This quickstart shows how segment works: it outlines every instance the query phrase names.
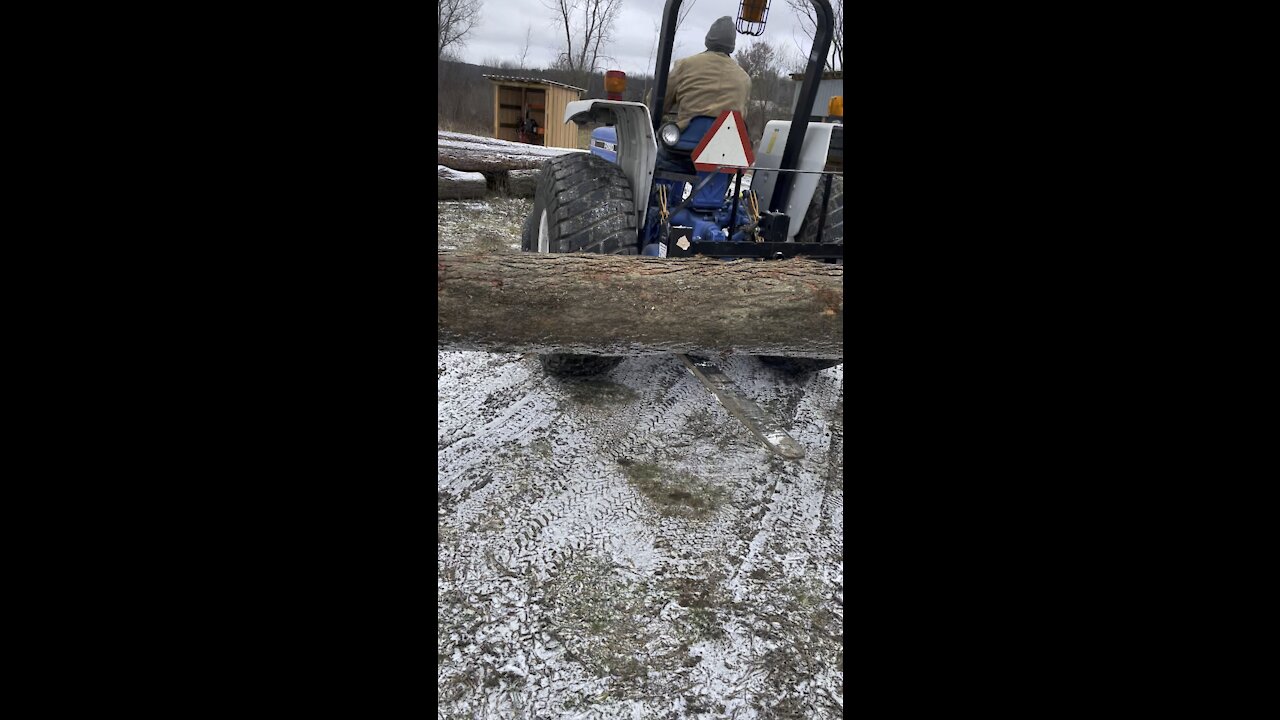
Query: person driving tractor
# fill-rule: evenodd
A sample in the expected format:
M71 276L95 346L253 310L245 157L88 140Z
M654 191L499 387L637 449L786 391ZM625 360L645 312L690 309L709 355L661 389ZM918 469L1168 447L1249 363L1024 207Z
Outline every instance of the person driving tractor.
M706 51L677 61L671 71L664 98L663 106L667 111L676 110L676 125L684 132L695 117L704 116L714 118L726 110L735 110L745 114L751 90L751 79L731 56L735 48L735 27L732 17L723 16L713 23L705 38ZM658 154L666 160L674 161L688 172L693 173L692 161L686 156L668 156L661 147Z
M713 23L705 38L706 51L677 61L671 73L664 99L664 107L670 109L678 107L676 124L682 130L686 129L693 118L699 116L717 117L724 109L745 112L750 95L751 79L731 56L735 48L735 31L733 19L725 15Z

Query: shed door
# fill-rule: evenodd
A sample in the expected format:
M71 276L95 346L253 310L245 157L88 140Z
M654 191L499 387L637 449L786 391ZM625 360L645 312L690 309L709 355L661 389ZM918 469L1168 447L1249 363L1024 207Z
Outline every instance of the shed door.
M526 142L542 145L546 123L546 95L545 90L513 86L500 86L498 102L499 121L497 139L520 142L522 125L527 116L537 123L537 133L524 137Z

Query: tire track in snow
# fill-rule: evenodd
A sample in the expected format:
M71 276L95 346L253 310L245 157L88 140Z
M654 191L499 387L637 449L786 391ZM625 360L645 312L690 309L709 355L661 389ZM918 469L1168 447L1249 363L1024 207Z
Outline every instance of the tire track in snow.
M782 463L753 441L743 442L737 434L745 432L674 359L639 358L625 361L607 378L636 392L635 400L602 408L573 404L566 389L527 366L527 375L493 383L474 383L465 393L464 406L474 413L503 392L511 404L450 427L471 429L467 438L455 429L441 455L439 486L456 491L451 521L456 529L485 518L502 529L477 531L439 561L466 567L458 583L441 583L442 589L476 590L486 599L485 642L504 648L505 656L486 663L459 656L458 663L500 676L496 687L479 686L453 709L486 717L511 717L510 713L547 709L547 717L619 717L614 711L637 710L644 716L673 710L672 700L648 699L598 705L578 714L562 713L557 698L608 691L607 681L585 676L565 659L537 604L539 586L555 580L563 568L584 554L621 561L628 576L643 576L661 568L667 575L693 572L736 548L758 560L771 533L787 540L806 540L800 548L815 551L828 544L808 541L820 529L830 472L838 461L827 448L835 437L816 409L827 401L832 383L781 385L748 359L730 360L724 367L755 399L794 410L793 433L810 454L801 463ZM617 459L653 459L722 484L732 496L716 515L702 523L659 517L625 478ZM756 620L748 612L724 621L729 640L706 648L726 662L696 666L682 683L690 693L711 699L726 691L766 693L762 672L744 670L755 662L759 649L745 640ZM499 659L509 661L530 680L523 684L497 671ZM736 531L746 522L756 531L752 544L737 539ZM701 410L704 433L690 437L688 425ZM753 707L730 703L737 717L755 717ZM752 598L751 581L741 579L739 599ZM442 681L461 681L452 668L441 672ZM485 372L510 373L495 363ZM497 560L477 563L477 554ZM765 512L752 512L761 501ZM790 523L804 529L792 534ZM456 641L441 650L458 649Z
M516 535L513 555L519 572L532 572L542 583L553 579L555 570L569 557L588 548L612 555L620 548L609 542L610 534L604 528L629 528L631 539L642 541L652 534L637 523L646 515L641 508L642 498L629 484L619 481L621 473L617 460L638 451L650 434L634 428L652 428L683 401L689 390L675 388L680 376L662 365L662 359L644 358L626 361L607 378L637 392L637 400L601 409L583 408L572 432L564 433L554 445L548 462L553 491L527 510L529 518Z

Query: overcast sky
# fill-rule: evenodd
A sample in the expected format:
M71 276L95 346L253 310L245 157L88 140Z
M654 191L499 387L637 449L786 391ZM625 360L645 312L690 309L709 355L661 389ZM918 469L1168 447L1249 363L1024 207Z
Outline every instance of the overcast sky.
M556 27L557 13L544 5L544 0L484 0L480 22L459 53L465 62L483 64L486 59L517 61L525 43L526 31L532 27L532 35L526 67L545 68L552 64L563 43L563 32ZM655 46L665 0L623 0L621 16L614 27L614 39L606 51L617 61L607 63L603 69L621 69L629 75L652 74L656 55ZM739 0L684 0L682 9L692 8L676 35L673 47L673 59L679 59L705 50L704 38L712 23L721 15L736 18ZM784 0L770 0L766 27L761 39L775 46L784 45L797 60L806 56L810 45L794 13ZM736 49L742 49L756 38L746 35L736 34ZM784 69L791 70L789 61Z

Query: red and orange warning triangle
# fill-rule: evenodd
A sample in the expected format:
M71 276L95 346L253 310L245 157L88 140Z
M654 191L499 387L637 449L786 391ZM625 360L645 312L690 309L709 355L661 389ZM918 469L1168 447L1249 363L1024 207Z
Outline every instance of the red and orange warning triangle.
M720 172L731 173L741 169L750 167L754 161L754 153L748 140L742 114L738 111L723 111L690 156L697 170L711 172L721 167Z

